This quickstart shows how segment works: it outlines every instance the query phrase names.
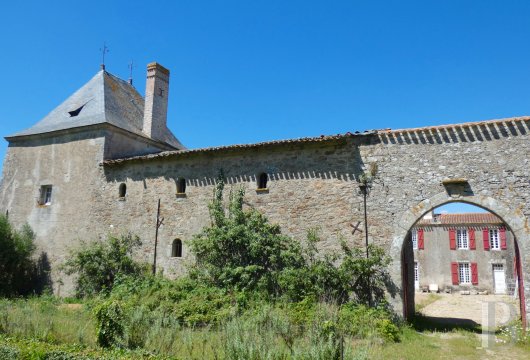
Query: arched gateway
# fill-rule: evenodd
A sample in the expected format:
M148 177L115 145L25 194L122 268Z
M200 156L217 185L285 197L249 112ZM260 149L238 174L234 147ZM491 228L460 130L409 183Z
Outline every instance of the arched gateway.
M412 255L403 250L408 233L414 224L428 212L435 208L451 202L463 202L478 206L493 213L501 218L514 235L517 278L518 282L518 294L520 301L520 310L521 318L526 320L525 324L528 323L529 304L524 300L530 297L529 289L524 286L524 275L530 271L526 254L530 241L530 235L528 231L528 222L519 210L510 208L508 204L488 196L474 195L469 195L464 192L457 192L449 190L422 201L399 217L394 226L395 230L390 251L390 255L393 260L390 271L394 284L399 284L399 290L396 296L392 298L392 304L397 312L402 309L404 318L409 318L414 312L414 291L413 284L408 281L408 274L411 274L413 263Z

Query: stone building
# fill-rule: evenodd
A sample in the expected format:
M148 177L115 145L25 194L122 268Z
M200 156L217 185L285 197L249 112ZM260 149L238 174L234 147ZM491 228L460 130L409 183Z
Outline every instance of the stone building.
M163 224L159 230L158 271L172 277L181 274L190 258L185 242L209 223L208 206L218 172L223 169L229 188L243 188L246 192L245 202L265 214L271 221L280 225L284 233L303 241L308 228L319 228L322 239L321 250L340 249L340 238L363 247L365 234L359 231L352 232L352 225L364 230L364 196L359 181L369 169L375 170L367 189L366 202L369 241L385 248L393 259L390 270L394 286L389 292L389 299L397 311L407 316L414 309L413 251L407 239L411 228L431 209L450 202L461 201L480 206L497 214L515 237L517 278L530 277L530 229L528 223L530 212L530 117L523 117L413 129L393 130L386 129L336 135L187 150L167 128L166 123L169 89L169 70L153 62L148 68L145 98L130 84L102 70L64 102L33 127L6 137L9 145L4 164L0 195L0 211L5 212L17 227L27 222L36 231L38 248L46 254L51 264L55 293L64 294L72 292L72 281L59 271L59 267L80 241L103 239L109 233L119 234L128 231L138 235L144 244L137 257L153 261L157 204L160 199ZM530 305L524 298L530 294L530 288L525 284L520 291L522 315Z
M429 213L411 229L411 240L414 253L414 280L416 290L423 290L430 287L449 292L464 290L486 291L496 294L508 294L512 295L515 289L514 264L514 236L505 226L501 219L490 213L435 214Z

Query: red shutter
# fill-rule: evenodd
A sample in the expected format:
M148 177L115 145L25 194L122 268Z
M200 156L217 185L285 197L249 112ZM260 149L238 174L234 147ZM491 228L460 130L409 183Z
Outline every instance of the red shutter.
M478 278L477 263L471 263L471 279L472 285L478 285Z
M502 250L506 250L507 248L506 233L506 229L504 228L500 228L502 229L499 229L501 244L501 248Z
M489 229L487 228L486 227L483 231L483 240L484 250L488 250L490 249L489 236Z
M456 248L456 230L454 229L449 229L449 233L450 247L451 250L455 250Z
M424 229L419 229L417 230L418 242L418 249L424 249Z
M459 284L458 267L458 263L454 262L452 262L451 265L452 283L453 285L457 285Z
M470 245L470 249L472 250L476 250L476 246L475 231L474 229L470 228L469 230L468 228L468 233Z

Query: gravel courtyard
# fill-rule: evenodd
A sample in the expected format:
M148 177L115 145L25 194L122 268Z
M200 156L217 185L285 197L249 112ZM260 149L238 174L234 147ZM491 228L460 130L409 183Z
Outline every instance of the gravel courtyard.
M436 318L437 321L445 323L452 323L456 322L467 323L473 322L482 325L483 313L483 304L490 302L495 302L495 326L500 326L518 318L519 314L519 300L515 299L511 296L501 295L471 295L449 294L438 294L416 293L415 298L416 304L428 304L419 311L424 315L431 318ZM432 303L433 298L438 298Z

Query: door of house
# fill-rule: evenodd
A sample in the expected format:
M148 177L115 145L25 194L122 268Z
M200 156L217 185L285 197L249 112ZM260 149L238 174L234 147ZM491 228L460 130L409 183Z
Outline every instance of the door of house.
M503 264L493 264L493 272L494 284L495 294L505 294L506 288L505 277L505 273Z
M419 269L418 262L414 262L414 280L415 290L419 290Z

